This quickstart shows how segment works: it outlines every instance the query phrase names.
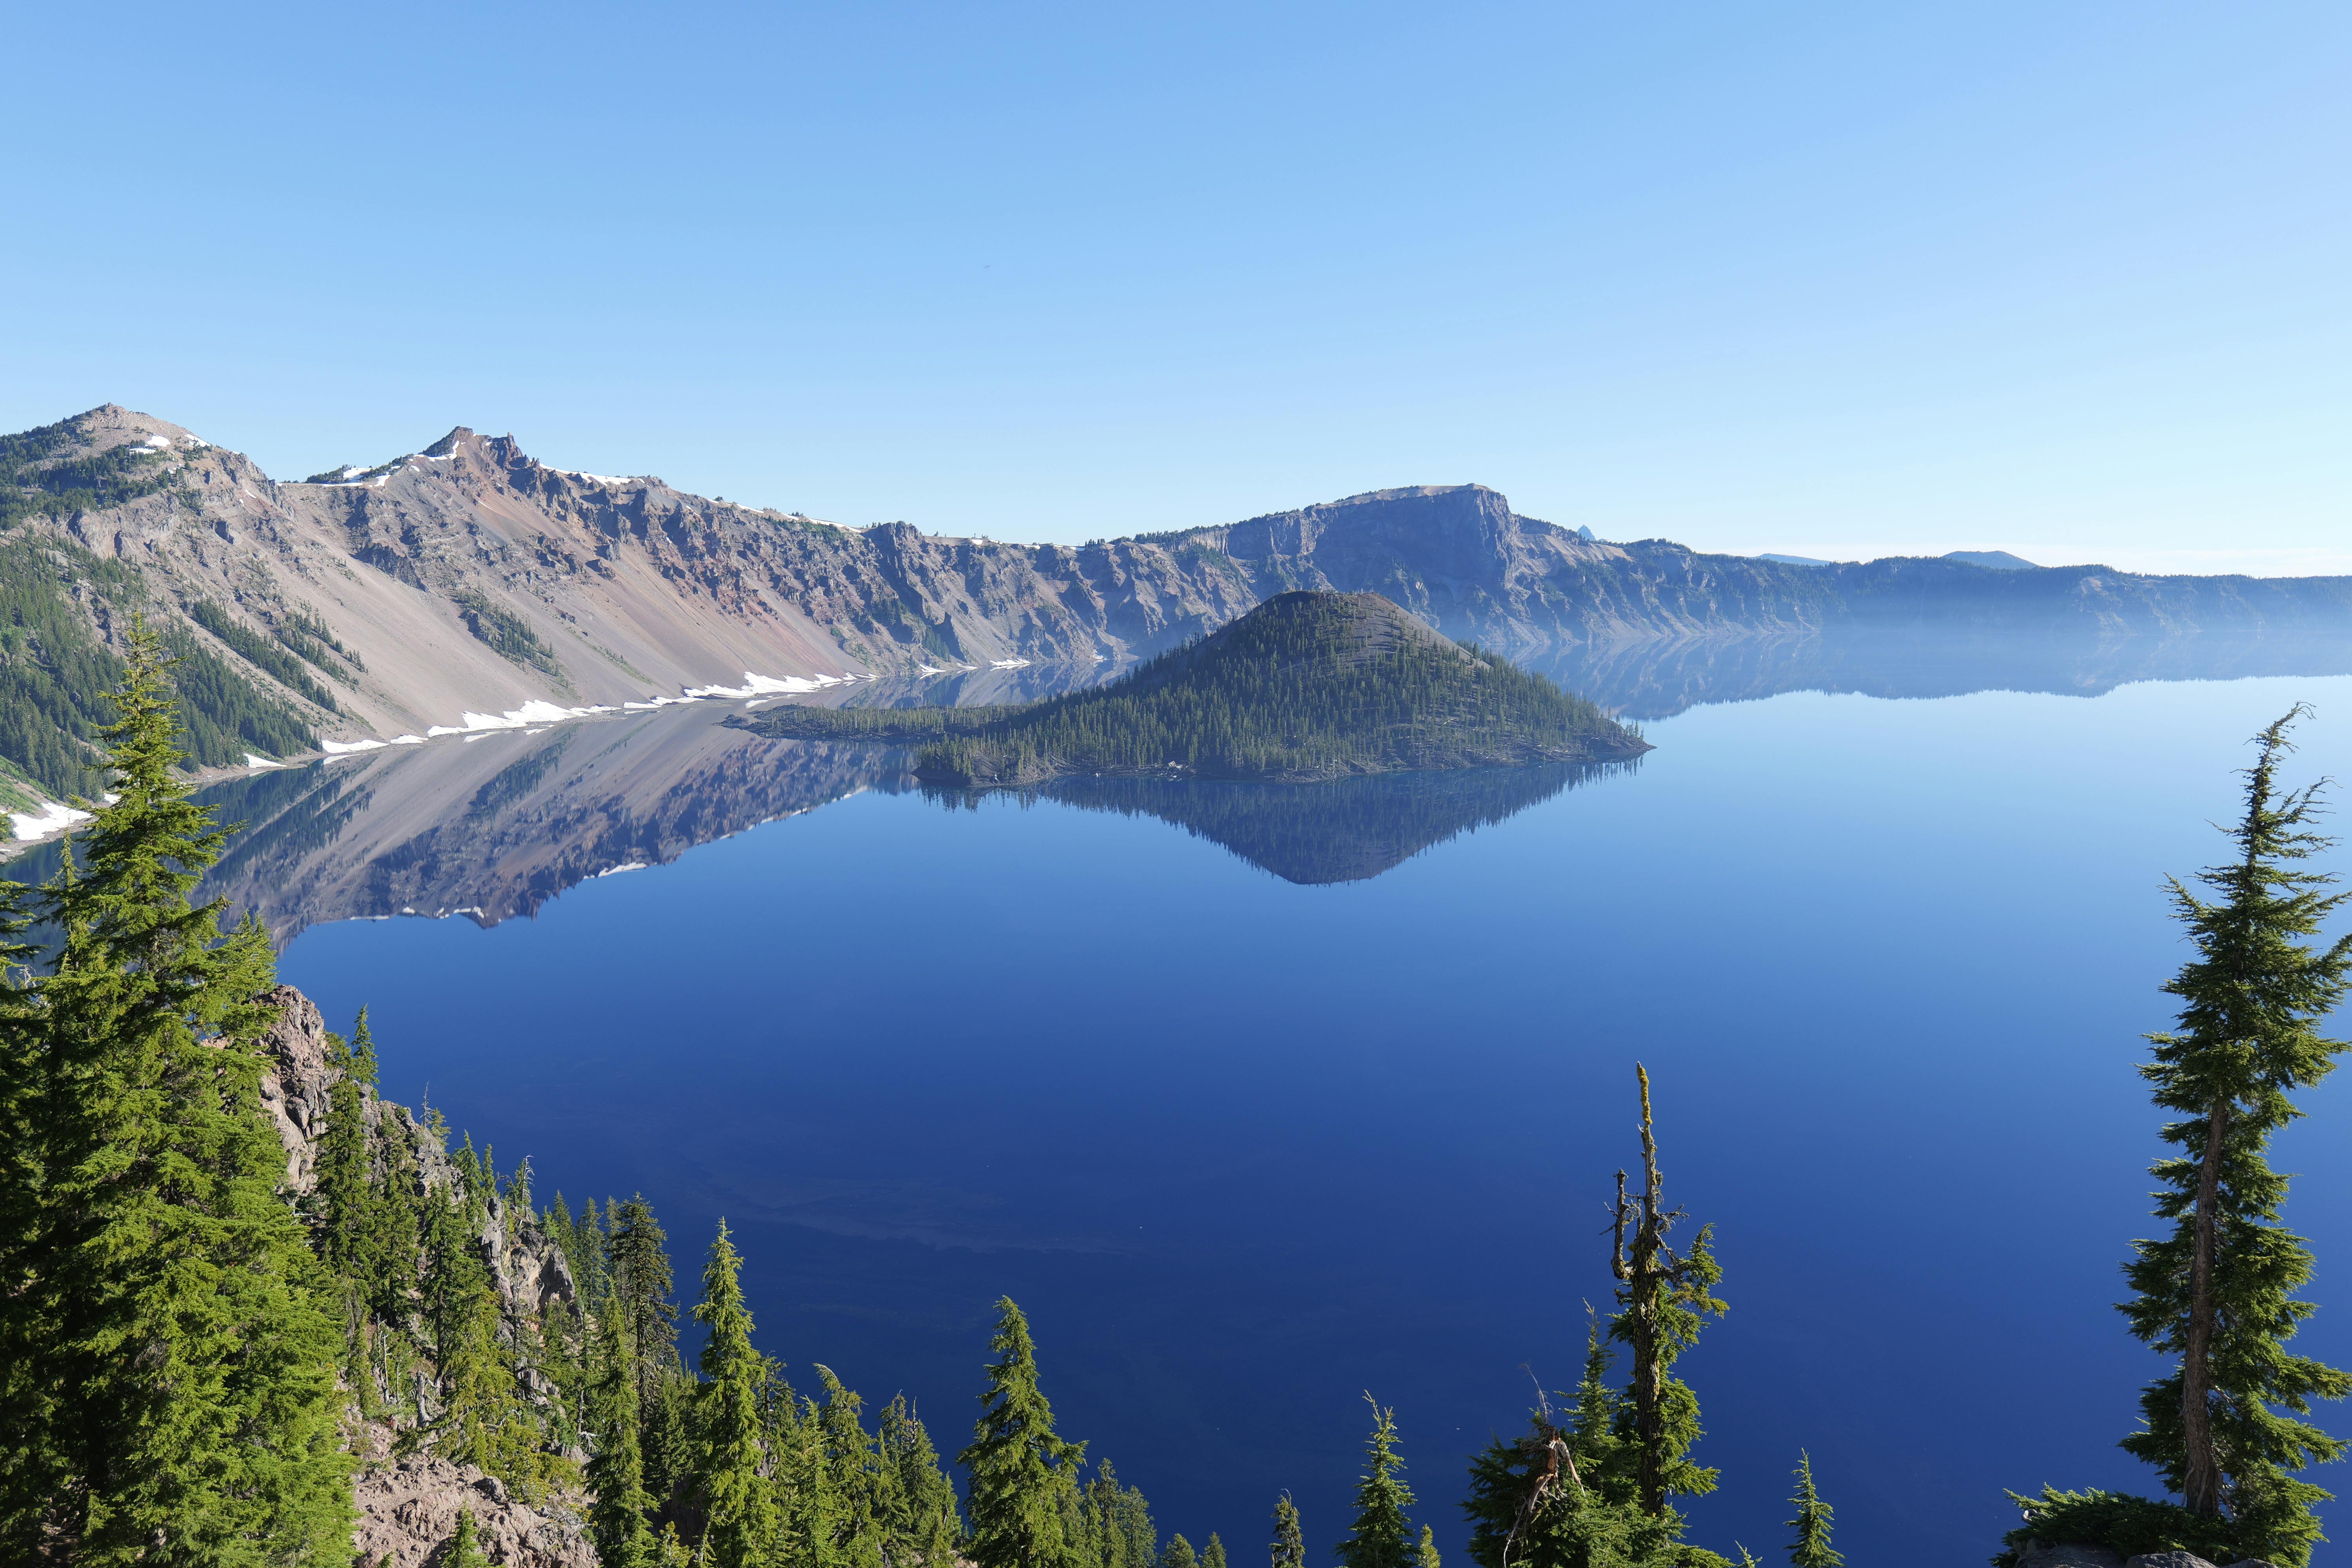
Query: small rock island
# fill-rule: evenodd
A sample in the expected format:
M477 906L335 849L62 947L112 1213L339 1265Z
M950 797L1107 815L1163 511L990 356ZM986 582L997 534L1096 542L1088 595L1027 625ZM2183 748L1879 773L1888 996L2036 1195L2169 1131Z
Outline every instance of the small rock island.
M1380 595L1297 591L1274 597L1205 638L1162 655L1107 685L1014 706L862 710L787 705L729 722L767 736L920 746L915 773L928 782L973 787L1026 786L1072 775L1148 776L1311 784L1371 773L1628 760L1652 748L1594 705L1492 653L1451 641Z

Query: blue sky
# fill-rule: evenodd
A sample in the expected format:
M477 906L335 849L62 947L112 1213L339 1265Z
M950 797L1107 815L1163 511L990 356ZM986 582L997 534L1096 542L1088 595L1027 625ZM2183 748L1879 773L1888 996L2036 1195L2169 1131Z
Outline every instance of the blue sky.
M1849 557L1989 546L2146 570L2352 571L2352 9L2325 5L1626 5L1184 7L45 6L12 17L10 89L0 100L11 236L0 251L0 426L22 429L110 399L180 422L288 477L421 447L456 423L513 434L542 459L863 523L1061 542L1241 517L1388 485L1479 480L1524 511L1618 538Z

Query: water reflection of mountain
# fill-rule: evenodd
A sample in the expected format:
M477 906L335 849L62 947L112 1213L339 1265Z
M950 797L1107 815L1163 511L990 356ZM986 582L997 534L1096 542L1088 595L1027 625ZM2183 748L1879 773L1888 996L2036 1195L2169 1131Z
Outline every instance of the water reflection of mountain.
M766 741L719 727L717 712L698 707L408 748L397 748L235 780L202 793L223 824L245 824L198 892L258 913L281 946L311 924L356 918L463 915L485 926L533 912L564 889L590 878L665 863L693 847L876 786L896 790L909 783L894 754L820 743ZM9 878L37 883L56 868L58 845L39 845L6 866Z
M2314 676L2352 673L2352 638L2305 635L2246 636L2210 633L2167 638L2096 639L2017 635L1967 637L1884 631L1850 631L1798 637L1727 637L1589 645L1530 665L1563 686L1635 721L1666 717L1697 705L1757 700L1784 692L1811 690L1898 698L1935 698L1995 689L2093 697L2131 682L2232 679L2262 676Z
M1370 879L1437 844L1508 817L1589 780L1638 768L1634 762L1383 774L1309 784L1122 778L1065 778L1041 788L1036 795L1088 810L1153 816L1221 845L1243 859L1295 884L1327 884ZM977 801L971 792L926 790L950 806Z

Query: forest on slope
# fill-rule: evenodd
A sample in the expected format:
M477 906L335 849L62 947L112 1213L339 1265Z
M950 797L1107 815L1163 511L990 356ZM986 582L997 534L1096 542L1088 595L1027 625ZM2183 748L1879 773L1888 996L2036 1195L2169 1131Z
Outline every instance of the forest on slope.
M915 770L926 781L990 786L1033 784L1056 776L1162 774L1295 783L1391 772L1628 759L1649 748L1594 706L1493 655L1451 643L1379 595L1297 592L1277 595L1197 644L1169 652L1110 683L1013 708L835 709L788 705L730 722L768 736L923 744Z

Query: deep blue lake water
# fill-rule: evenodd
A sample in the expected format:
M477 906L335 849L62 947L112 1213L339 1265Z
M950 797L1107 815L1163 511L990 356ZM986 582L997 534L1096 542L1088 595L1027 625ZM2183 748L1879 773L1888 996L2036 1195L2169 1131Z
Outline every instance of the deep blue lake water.
M1157 818L1000 799L953 811L919 794L870 790L569 891L487 931L457 919L320 923L291 942L281 969L338 1023L372 1005L389 1095L436 1103L509 1167L528 1153L542 1194L651 1197L688 1280L722 1214L738 1233L761 1343L804 1389L822 1362L874 1401L908 1391L950 1451L965 1440L997 1295L1029 1312L1060 1425L1146 1491L1160 1525L1256 1561L1277 1493L1296 1493L1318 1559L1344 1531L1370 1392L1396 1407L1422 1516L1459 1562L1465 1455L1523 1426L1531 1384L1574 1382L1587 1303L1609 1307L1605 1199L1614 1170L1636 1161L1633 1063L1651 1070L1669 1197L1717 1228L1730 1311L1686 1361L1723 1489L1692 1507L1700 1542L1778 1556L1798 1451L1810 1450L1850 1561L1981 1563L2013 1520L2001 1489L2151 1483L2116 1447L2158 1363L2124 1332L2119 1265L2146 1218L2157 1123L2133 1067L2168 1014L2157 986L2184 958L2160 883L2218 858L2251 732L2298 700L2316 704L2294 776L2352 775L2352 678L2132 684L2093 698L1993 692L1909 701L1803 691L1687 710L1646 724L1656 749L1635 772L1588 781L1360 881L1302 887ZM2352 1361L2352 1104L2330 1083L2282 1150L2299 1179L2291 1214L2322 1258L2308 1350Z

